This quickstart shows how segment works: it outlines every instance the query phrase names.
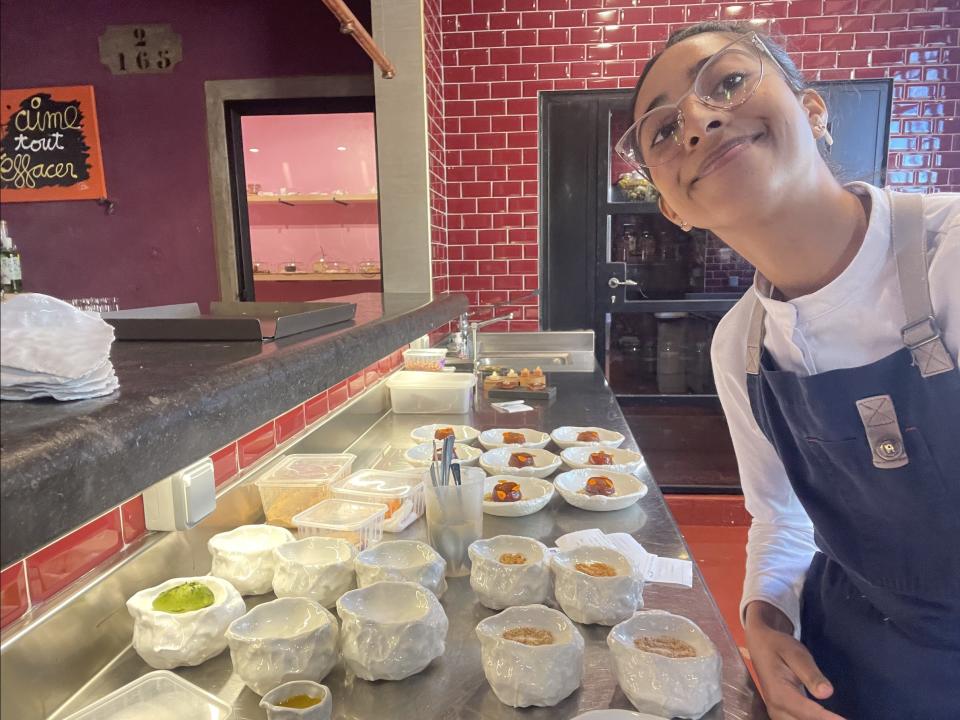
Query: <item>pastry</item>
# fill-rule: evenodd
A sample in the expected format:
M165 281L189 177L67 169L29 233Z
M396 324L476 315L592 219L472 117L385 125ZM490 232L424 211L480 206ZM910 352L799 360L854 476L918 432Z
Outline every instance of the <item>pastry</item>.
M521 468L534 466L535 462L532 454L524 452L516 452L511 454L508 464L510 467Z
M526 440L526 439L523 433L508 431L502 434L504 444L523 444Z
M614 484L611 479L604 476L595 476L588 479L583 490L584 494L594 496L612 496L616 493Z
M444 427L436 429L434 435L434 439L438 440L443 440L449 436L455 436L455 430L450 427Z
M576 439L579 442L583 442L598 443L601 439L598 432L590 430L579 432Z
M603 451L597 451L599 452L594 452L589 455L589 464L594 465L613 465L613 456Z
M497 383L497 387L501 389L514 389L519 387L519 381L514 379L506 379L508 380L503 380Z
M522 494L519 486L516 482L510 481L503 481L496 484L491 494L490 499L495 502L514 502L522 499Z

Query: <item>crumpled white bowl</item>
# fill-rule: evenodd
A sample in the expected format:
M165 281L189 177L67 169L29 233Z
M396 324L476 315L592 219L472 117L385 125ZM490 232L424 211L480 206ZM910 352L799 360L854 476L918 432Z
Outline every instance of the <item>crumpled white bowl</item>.
M447 586L445 578L446 562L433 548L423 542L411 540L396 540L383 542L360 553L355 560L355 567L359 588L367 587L377 582L386 581L412 582L423 586L439 598L446 592Z
M486 451L479 457L480 466L490 475L511 475L542 478L546 478L561 466L561 459L555 454L543 449L530 447L520 448L513 446L505 446ZM534 456L534 465L521 468L513 467L509 465L510 456L516 452L525 452Z
M619 684L630 701L638 710L664 717L700 718L721 700L721 659L714 644L698 626L687 618L659 610L641 611L612 628L607 638L607 643L611 651ZM672 636L689 643L697 650L697 658L671 658L637 649L634 644L635 638L642 635Z
M411 448L405 452L404 459L411 464L418 467L429 467L432 461L434 444L426 441ZM456 455L452 462L464 466L471 466L476 464L481 452L478 448L457 442L454 447ZM437 446L439 450L441 444L438 440Z
M156 586L139 591L126 602L127 608L134 620L133 647L146 663L155 669L170 669L182 666L196 666L221 653L228 646L224 634L229 624L246 612L245 604L240 594L228 581L212 576L174 578ZM159 595L169 589L187 582L204 583L214 594L214 603L207 608L183 613L171 613L153 610L152 604Z
M499 610L507 607L543 603L548 599L551 576L548 549L544 544L531 538L511 535L502 535L476 541L469 546L468 551L472 564L469 583L482 604L491 609ZM528 560L525 564L511 565L501 563L498 558L505 553L522 553Z
M574 621L583 624L614 625L632 616L638 607L642 607L642 594L643 584L629 559L621 553L611 548L588 546L582 546L569 551L556 553L552 560L555 596L564 613ZM574 569L577 562L603 562L615 568L618 574L612 577L594 577Z
M414 429L411 433L411 438L418 443L433 442L436 430L444 428L450 428L454 430L455 442L471 444L476 441L480 431L466 425L461 425L437 423L421 426Z
M342 654L347 671L365 680L401 680L424 670L431 661L443 654L448 626L447 616L434 594L415 583L387 581L348 592L337 603L337 610L342 622Z
M338 660L338 627L336 618L318 603L302 598L280 598L257 606L230 624L226 632L234 669L247 686L260 696L283 683L295 680L310 680L318 682L329 673Z
M601 444L593 444L565 448L561 453L561 458L566 465L573 469L584 469L628 473L634 473L646 464L643 456L637 452L621 448L608 447ZM612 456L613 464L605 465L594 465L589 462L589 457L593 453L602 451Z
M483 510L485 514L503 517L517 517L530 515L544 508L550 501L554 494L554 484L546 480L534 477L526 477L508 474L488 477L484 482L484 493ZM516 482L520 487L522 499L512 502L498 502L485 499L490 495L497 484L503 481Z
M340 538L308 537L301 540L284 544L274 549L275 568L272 585L276 597L303 597L313 600L327 608L334 607L337 599L344 593L356 587L354 564L358 549L350 542Z
M550 435L541 431L528 428L492 428L479 433L479 442L486 450L502 447L516 448L525 447L544 448L550 441ZM503 441L503 434L506 432L521 433L525 438L523 443L513 444L508 444Z
M508 608L499 614L480 621L476 629L481 645L482 663L487 680L499 700L510 707L547 706L555 705L575 691L582 684L584 641L575 625L560 612L538 604ZM516 627L535 627L552 631L556 642L550 645L530 646L502 638L505 631Z
M581 509L593 511L616 511L630 506L646 495L648 491L647 485L631 474L606 470L600 467L591 469L579 469L560 473L554 480L554 486L568 504ZM606 476L614 483L615 495L610 496L581 494L589 478L596 476Z
M266 712L267 720L330 720L333 706L332 695L327 686L311 681L300 680L285 683L266 693L258 704ZM319 703L308 708L296 708L282 707L277 704L291 697L302 694L311 695L316 698L318 692L323 692L323 698Z
M285 528L269 525L244 525L227 532L216 534L208 542L208 549L212 556L211 574L224 579L231 583L242 595L258 595L271 591L275 567L275 560L273 550L281 545L295 540L294 535Z
M609 448L619 447L625 440L625 436L619 432L597 427L562 426L555 429L550 435L552 440L562 449L574 447L593 445L598 443L580 441L576 439L579 433L585 431L595 431L600 437L599 444Z

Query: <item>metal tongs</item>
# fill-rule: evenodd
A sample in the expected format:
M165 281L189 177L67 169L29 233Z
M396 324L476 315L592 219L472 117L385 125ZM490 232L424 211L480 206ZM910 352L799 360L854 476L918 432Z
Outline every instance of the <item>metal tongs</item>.
M436 442L433 443L433 457L430 467L431 480L434 487L449 486L451 473L454 482L458 487L461 483L460 468L459 463L453 463L453 454L455 442L455 437L451 435L444 438L439 461L437 459L438 451Z

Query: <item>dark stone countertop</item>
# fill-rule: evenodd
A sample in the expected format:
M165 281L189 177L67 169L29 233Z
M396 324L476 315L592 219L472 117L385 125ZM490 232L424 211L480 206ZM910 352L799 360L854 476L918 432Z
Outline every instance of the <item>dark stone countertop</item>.
M413 340L457 317L468 308L464 295L443 295L432 301L426 295L365 293L337 299L358 303L355 320L336 327L295 335L273 342L115 342L111 354L121 389L106 398L62 403L51 400L1 403L0 468L0 566L5 566L133 496L168 475L209 454Z

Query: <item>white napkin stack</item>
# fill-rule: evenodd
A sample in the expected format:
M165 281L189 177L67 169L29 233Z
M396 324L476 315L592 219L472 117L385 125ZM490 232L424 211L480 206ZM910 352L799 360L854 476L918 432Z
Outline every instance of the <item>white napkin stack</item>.
M41 294L19 294L0 304L0 400L26 400L48 396L63 401L99 397L113 392L120 386L108 355L114 339L114 329L96 315L82 311L61 300Z

